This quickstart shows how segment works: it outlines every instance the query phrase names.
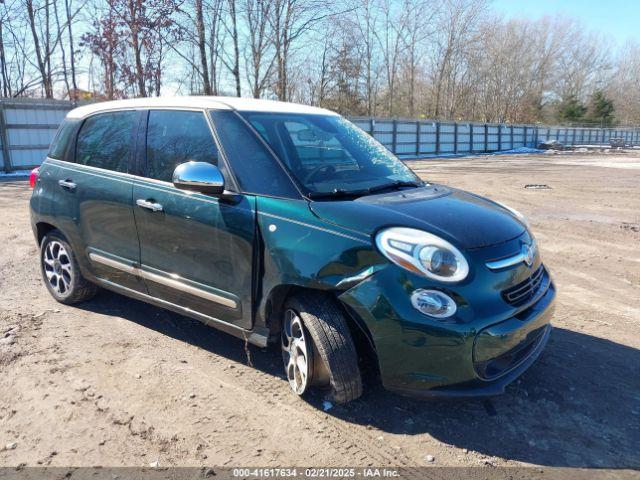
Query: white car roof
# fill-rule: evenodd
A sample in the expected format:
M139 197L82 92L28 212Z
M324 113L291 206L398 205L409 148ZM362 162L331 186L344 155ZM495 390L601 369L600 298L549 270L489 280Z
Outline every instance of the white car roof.
M225 110L252 111L282 113L299 113L329 115L337 115L336 113L326 109L299 104L260 99L217 96L181 96L176 97L152 97L100 102L85 105L72 110L67 114L67 118L75 118L79 119L98 112L123 109L162 108L201 108Z

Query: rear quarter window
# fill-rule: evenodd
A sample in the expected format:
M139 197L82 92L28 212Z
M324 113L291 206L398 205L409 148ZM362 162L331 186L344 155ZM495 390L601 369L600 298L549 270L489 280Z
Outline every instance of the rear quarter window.
M48 157L61 160L67 160L69 155L70 147L70 143L73 138L73 134L77 127L78 121L76 120L65 119L59 127L55 136L50 146Z

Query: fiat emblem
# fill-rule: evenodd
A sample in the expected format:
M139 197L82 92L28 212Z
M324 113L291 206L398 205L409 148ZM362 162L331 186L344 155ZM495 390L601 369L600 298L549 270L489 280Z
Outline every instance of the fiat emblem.
M535 255L534 249L532 245L523 244L522 247L521 254L522 252L523 262L529 267L531 267L533 263Z

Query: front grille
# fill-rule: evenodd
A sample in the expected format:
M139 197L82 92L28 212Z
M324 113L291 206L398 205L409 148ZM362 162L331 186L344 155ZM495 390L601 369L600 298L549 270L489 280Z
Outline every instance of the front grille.
M538 292L543 284L545 270L541 264L540 267L528 278L524 281L502 292L502 296L507 303L515 307L518 307L523 305L536 296Z

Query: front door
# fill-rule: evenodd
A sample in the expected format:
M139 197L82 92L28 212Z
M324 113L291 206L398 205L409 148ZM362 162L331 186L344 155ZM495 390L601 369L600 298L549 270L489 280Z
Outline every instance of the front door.
M212 196L178 190L171 182L173 171L177 165L192 160L217 164L219 156L209 125L203 111L150 110L147 121L145 178L136 179L133 189L133 203L141 250L140 274L145 280L150 295L210 317L245 328L252 328L252 281L253 247L255 235L255 197L240 195L231 203Z

